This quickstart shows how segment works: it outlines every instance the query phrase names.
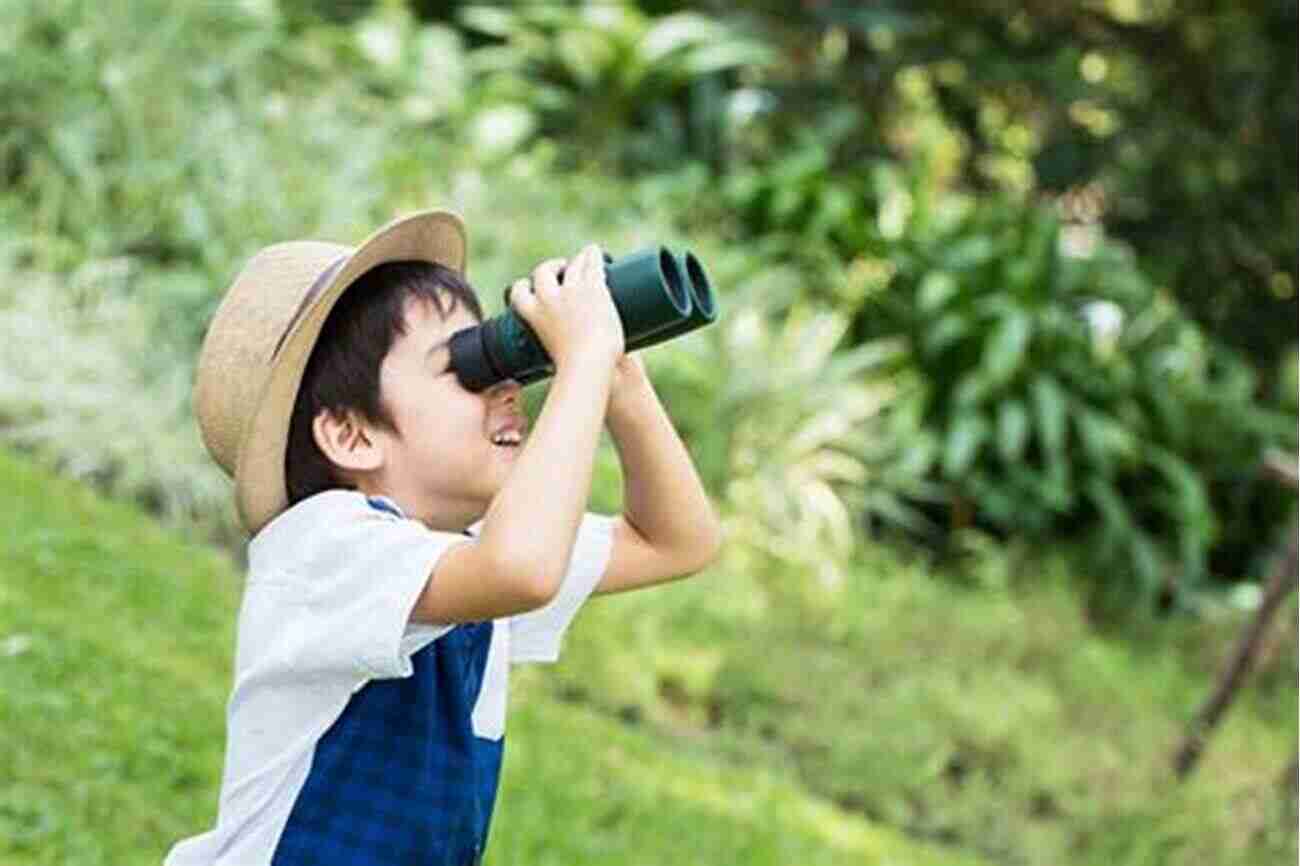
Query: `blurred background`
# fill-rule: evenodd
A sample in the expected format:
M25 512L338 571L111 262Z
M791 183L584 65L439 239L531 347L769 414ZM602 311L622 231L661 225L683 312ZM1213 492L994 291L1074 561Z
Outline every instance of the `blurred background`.
M521 672L489 863L1285 864L1296 859L1297 13L1284 0L1003 0L480 3L428 0L5 0L0 40L0 483L6 505L0 604L0 861L16 864L150 863L215 818L243 550L228 482L202 449L188 398L207 320L239 268L263 244L304 237L354 243L397 214L427 207L454 207L470 226L469 276L493 314L510 279L594 239L616 255L658 242L695 250L711 272L723 314L716 324L645 352L651 375L725 520L729 545L717 566L685 583L593 601L574 628L560 666ZM600 450L591 510L618 512L622 476L607 438ZM525 392L534 414L547 386Z

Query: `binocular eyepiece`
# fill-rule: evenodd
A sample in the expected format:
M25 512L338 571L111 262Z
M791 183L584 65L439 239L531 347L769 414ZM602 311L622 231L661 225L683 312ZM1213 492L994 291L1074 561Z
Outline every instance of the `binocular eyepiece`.
M659 343L709 324L717 318L717 307L706 270L691 251L675 255L662 245L639 250L617 259L605 254L606 282L625 334L625 351L630 352ZM464 388L478 392L509 378L526 385L554 374L554 364L534 331L509 305L509 287L505 292L506 311L477 325L454 334L449 344L451 365Z

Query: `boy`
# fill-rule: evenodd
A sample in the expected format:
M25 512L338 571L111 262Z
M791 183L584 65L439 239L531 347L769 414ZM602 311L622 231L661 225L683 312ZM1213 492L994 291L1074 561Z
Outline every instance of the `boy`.
M623 354L624 334L606 284L600 250L589 244L574 259L546 261L512 287L510 303L537 333L557 369L533 431L519 410L519 384L508 380L477 394L462 387L450 365L447 338L483 318L473 290L464 280L465 230L459 216L434 210L389 223L355 249L306 241L269 246L251 259L214 314L199 360L194 403L204 441L217 462L233 477L240 518L250 534L249 569L240 616L217 827L173 847L166 866L289 864L472 864L482 859L501 767L508 662L555 661L568 624L589 593L631 590L700 570L717 556L721 534L714 510L639 361ZM618 518L584 512L602 422L608 425L624 470L625 514Z

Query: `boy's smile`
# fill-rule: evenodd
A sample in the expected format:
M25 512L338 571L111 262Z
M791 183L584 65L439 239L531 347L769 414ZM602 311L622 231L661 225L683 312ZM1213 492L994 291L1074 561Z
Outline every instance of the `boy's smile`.
M404 306L406 334L399 334L380 368L381 396L397 427L397 434L380 429L375 432L384 457L382 465L365 480L376 490L361 489L367 493L380 493L394 499L408 516L419 520L434 530L459 531L480 519L503 484L526 440L528 425L520 397L521 386L511 379L478 393L464 389L451 366L447 340L458 331L480 324L461 304L452 309L445 321L427 301L412 299Z

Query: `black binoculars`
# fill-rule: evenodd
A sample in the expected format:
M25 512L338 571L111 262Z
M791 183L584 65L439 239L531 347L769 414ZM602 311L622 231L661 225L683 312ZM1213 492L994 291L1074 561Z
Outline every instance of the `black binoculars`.
M606 282L624 330L626 352L638 350L703 327L717 319L717 308L706 270L691 251L676 256L665 247L659 246L636 251L617 259L604 253ZM477 392L509 378L526 385L554 374L554 364L533 329L509 306L509 288L505 289L505 312L453 335L449 344L451 365L464 388Z

